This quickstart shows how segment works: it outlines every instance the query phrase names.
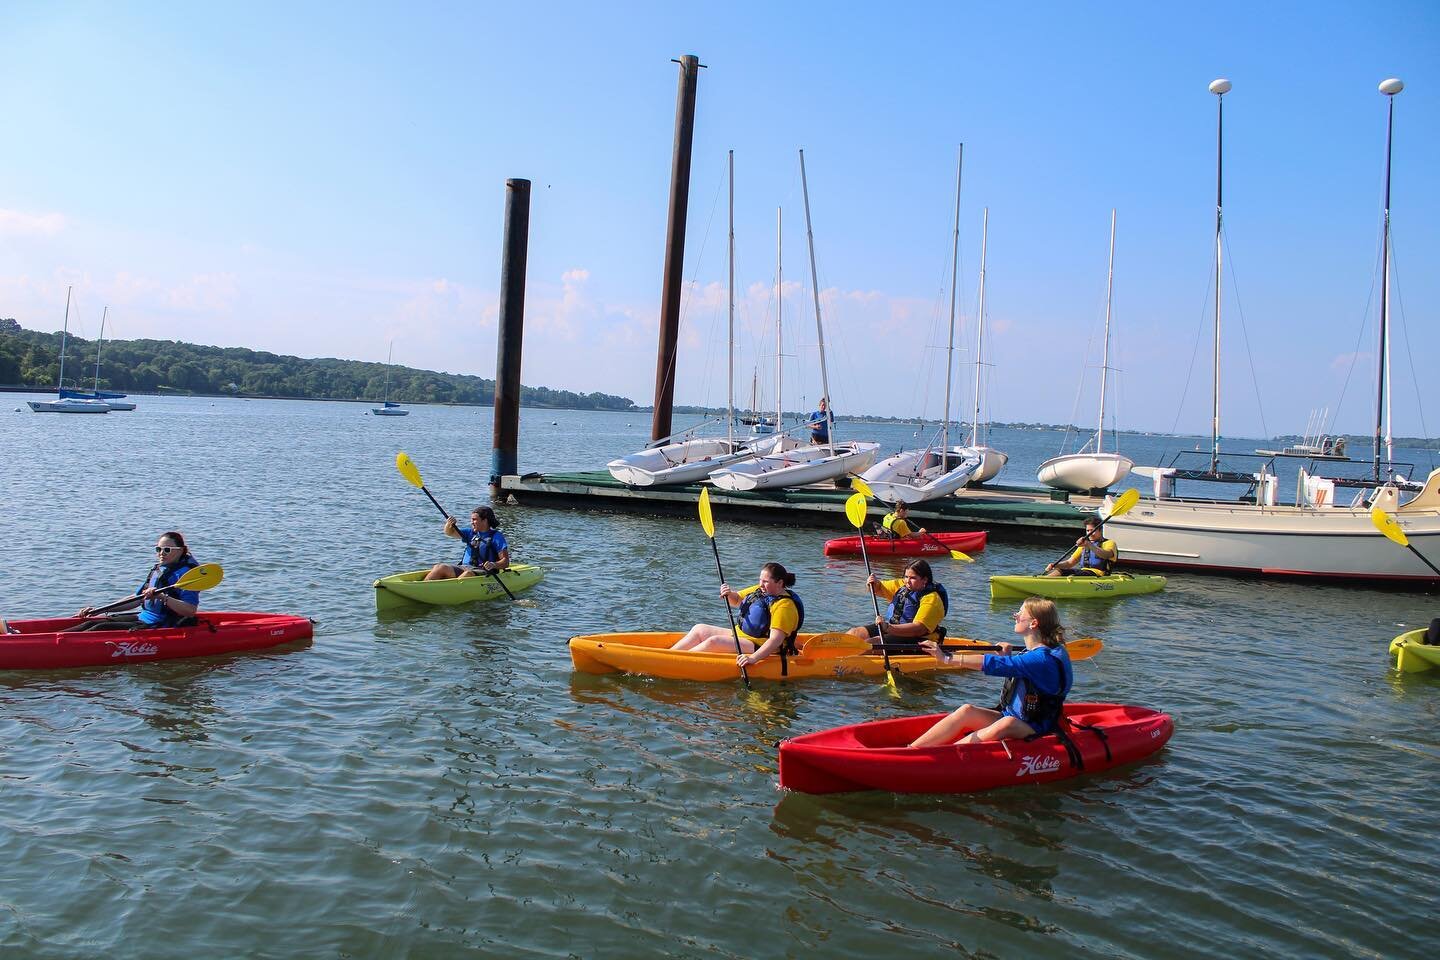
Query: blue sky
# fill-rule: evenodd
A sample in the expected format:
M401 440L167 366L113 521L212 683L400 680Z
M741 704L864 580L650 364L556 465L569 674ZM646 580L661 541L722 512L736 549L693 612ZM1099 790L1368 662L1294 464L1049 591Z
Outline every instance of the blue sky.
M772 404L775 208L785 208L785 406L814 405L820 386L796 148L805 148L833 394L841 412L941 416L956 145L965 144L956 394L969 398L982 208L990 208L986 413L998 420L1093 421L1110 208L1119 210L1115 278L1115 421L1121 428L1209 432L1215 105L1207 83L1225 75L1227 256L1222 407L1226 435L1299 432L1313 408L1331 407L1338 430L1372 429L1385 102L1376 84L1399 75L1394 183L1395 433L1426 434L1411 372L1437 353L1440 237L1440 4L979 5L759 4L474 5L112 4L13 2L0 7L0 106L7 135L0 156L0 313L33 328L59 328L67 284L76 285L76 329L92 337L108 303L115 333L382 361L393 338L397 363L492 376L505 178L533 180L524 382L651 399L677 72L671 57L701 57L678 402L725 402L725 151L737 154L738 393L759 368L762 404Z

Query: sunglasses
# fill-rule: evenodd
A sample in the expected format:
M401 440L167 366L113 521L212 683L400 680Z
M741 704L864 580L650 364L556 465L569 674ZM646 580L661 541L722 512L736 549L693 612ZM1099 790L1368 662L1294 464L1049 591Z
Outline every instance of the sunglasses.
M156 553L164 553L166 554L179 551L180 547L168 546L157 546L154 548Z

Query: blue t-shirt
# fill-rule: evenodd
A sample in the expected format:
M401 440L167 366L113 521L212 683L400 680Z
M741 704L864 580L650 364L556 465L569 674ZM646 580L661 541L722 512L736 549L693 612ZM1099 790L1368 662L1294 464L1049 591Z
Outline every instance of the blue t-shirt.
M501 552L508 550L508 543L500 530L492 530L478 534L471 528L460 528L459 533L466 546L459 563L460 566L479 566L486 562L498 562Z
M181 618L167 607L162 599L155 599L141 604L138 613L138 619L145 624L163 626L178 622ZM157 566L137 591L137 595L149 587L163 587L174 582L196 566L192 563L182 563L176 566ZM169 591L171 595L182 601L198 606L200 599L199 591L183 590Z
M817 410L810 415L812 439L821 443L829 442L829 428L833 420L833 412Z
M1023 705L1026 695L1032 690L1045 695L1060 695L1069 691L1073 683L1073 672L1068 652L1061 646L1054 648L1042 647L1012 655L985 654L982 664L982 672L988 676L1019 677L1014 698L1003 708L1002 715L1024 719ZM1037 729L1037 733L1049 733L1048 729Z

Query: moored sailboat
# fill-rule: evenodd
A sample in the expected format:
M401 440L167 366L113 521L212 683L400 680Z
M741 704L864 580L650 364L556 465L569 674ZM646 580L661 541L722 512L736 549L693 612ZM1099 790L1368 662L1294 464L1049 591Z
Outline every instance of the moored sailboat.
M58 381L59 399L52 401L26 401L33 412L76 413L108 413L112 408L103 400L79 397L65 397L64 392L64 372L68 331L68 318L70 310L71 295L73 288L67 287L67 297L59 361L59 372Z
M393 339L390 344L388 353L384 391L384 399L381 406L372 408L371 413L377 416L407 416L410 411L404 408L398 403L389 401L389 385L391 372L393 368Z
M108 312L108 305L102 314L102 322L97 347L94 384L92 390L84 391L60 387L59 392L60 399L85 400L98 400L103 402L113 411L133 411L137 409L137 404L126 399L126 394L99 390L100 359L104 341L104 333Z
M982 387L985 304L986 263L988 239L988 207L983 210L982 225L982 238L979 283L979 298L976 321L976 350L974 364L974 404L971 423L971 436L969 445L965 448L967 453L979 457L981 462L970 482L983 483L994 478L1008 462L1009 456L983 442L980 430Z

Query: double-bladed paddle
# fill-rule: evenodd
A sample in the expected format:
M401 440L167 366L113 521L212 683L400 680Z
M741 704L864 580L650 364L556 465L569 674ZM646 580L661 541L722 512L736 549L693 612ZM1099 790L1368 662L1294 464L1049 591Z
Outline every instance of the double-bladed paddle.
M1381 507L1375 507L1371 513L1371 519L1376 528L1386 537L1396 543L1407 548L1440 577L1440 569L1413 546L1409 541L1407 536L1393 516L1387 513Z
M180 590L195 591L205 591L218 585L223 579L223 569L219 563L208 563L199 565L186 572L173 584L157 589L155 593L169 593ZM89 617L142 603L145 598L139 594L133 594L120 600L89 610Z
M716 542L714 522L709 497L709 487L702 489L699 499L699 514L702 527L712 547L719 577L722 584L726 583ZM733 613L728 598L722 598L731 624L731 635L735 642L737 657L745 655L740 645ZM747 689L751 687L746 668L741 664L740 669L743 681Z
M872 652L876 645L847 633L828 633L812 636L800 647L800 656L815 659L833 659L866 654ZM1068 641L1063 644L1072 661L1084 660L1093 657L1103 649L1103 641L1093 637L1084 637ZM969 653L999 652L1000 644L956 642L940 644L940 648L948 652ZM1010 644L1012 650L1023 649L1023 644ZM905 644L906 652L914 645ZM894 648L901 645L889 644Z
M426 495L447 520L454 520L453 516L441 505L425 486L417 467L406 453L401 452L396 455L396 465L397 469L405 480L425 493ZM513 602L517 599L505 584L497 570L486 571L496 582Z

